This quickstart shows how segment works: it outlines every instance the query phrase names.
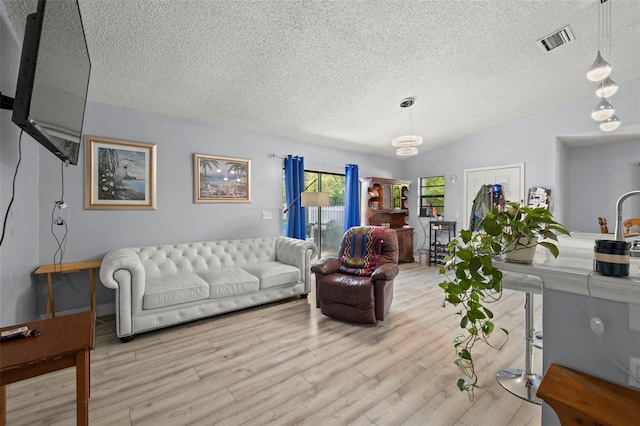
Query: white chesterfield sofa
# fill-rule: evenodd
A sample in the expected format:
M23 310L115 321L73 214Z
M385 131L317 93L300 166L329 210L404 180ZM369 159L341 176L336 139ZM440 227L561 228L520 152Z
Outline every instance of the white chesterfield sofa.
M116 333L122 342L130 341L135 334L266 303L299 295L306 297L310 291L310 274L311 260L317 250L313 242L284 237L274 237L127 248L117 249L106 253L100 269L100 281L108 288L115 289Z

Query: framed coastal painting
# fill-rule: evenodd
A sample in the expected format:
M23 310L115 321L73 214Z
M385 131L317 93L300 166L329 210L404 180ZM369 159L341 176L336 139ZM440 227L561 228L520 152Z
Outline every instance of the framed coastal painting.
M156 210L156 144L120 140L91 136L85 136L85 209L136 210Z
M194 203L227 203L250 202L250 170L251 162L247 159L234 158L200 154L194 154Z

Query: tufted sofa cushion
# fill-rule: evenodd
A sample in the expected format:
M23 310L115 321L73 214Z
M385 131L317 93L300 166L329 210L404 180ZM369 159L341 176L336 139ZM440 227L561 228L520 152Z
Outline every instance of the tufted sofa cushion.
M273 261L275 262L264 262L259 264L248 266L245 269L251 274L257 277L260 281L260 289L271 288L290 283L295 283L299 281L301 277L300 270L293 266Z
M259 279L253 275L242 269L238 268L227 268L211 272L201 273L200 277L205 280L209 287L209 297L213 299L255 292L259 289Z
M196 274L188 273L184 273L176 276L159 277L146 281L146 289L143 298L143 309L151 309L173 305L205 299L209 296L209 287L207 283Z

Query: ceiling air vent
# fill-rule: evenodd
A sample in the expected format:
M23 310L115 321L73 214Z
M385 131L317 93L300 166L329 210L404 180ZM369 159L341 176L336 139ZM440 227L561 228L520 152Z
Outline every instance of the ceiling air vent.
M568 43L575 39L568 25L558 30L551 34L546 36L538 41L538 45L546 52L550 51L558 47Z

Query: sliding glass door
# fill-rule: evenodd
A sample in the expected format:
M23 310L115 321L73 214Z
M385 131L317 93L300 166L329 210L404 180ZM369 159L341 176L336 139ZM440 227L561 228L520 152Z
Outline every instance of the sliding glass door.
M305 171L305 192L325 192L329 194L329 206L323 207L309 206L305 207L306 221L306 239L316 242L322 257L337 255L344 230L345 211L344 207L345 185L345 175L311 171ZM286 235L286 216L283 225L283 235Z

